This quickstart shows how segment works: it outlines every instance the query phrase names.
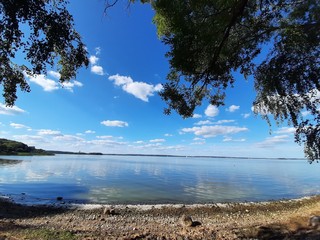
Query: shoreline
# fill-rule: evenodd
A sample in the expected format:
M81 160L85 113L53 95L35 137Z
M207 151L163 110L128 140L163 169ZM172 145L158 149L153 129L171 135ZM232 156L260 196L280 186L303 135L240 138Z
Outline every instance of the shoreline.
M71 206L66 205L57 205L28 206L14 203L0 199L0 238L11 239L82 239L90 240L97 239L201 239L301 239L320 239L320 229L309 226L309 218L313 215L320 215L320 195L295 199L259 202L200 204L189 204L123 205L79 204ZM192 224L188 224L181 219L186 216L190 216Z
M314 194L293 198L285 198L256 201L252 200L248 200L231 202L210 202L206 203L188 202L179 202L175 203L173 202L165 203L157 202L153 203L148 202L136 203L130 203L129 201L126 203L82 203L76 200L65 199L61 197L46 199L35 198L32 200L32 198L19 201L15 199L22 197L19 193L19 197L15 196L15 198L13 194L0 194L0 203L4 201L19 205L28 206L40 206L58 208L79 209L88 210L93 209L97 209L103 207L115 207L120 209L127 208L133 208L139 210L147 210L151 208L155 208L170 207L174 208L185 207L191 208L194 207L226 207L234 205L244 205L253 204L262 205L277 202L283 203L290 202L294 202L306 200L313 198L319 197L320 199L320 194ZM25 198L26 196L23 192L22 196ZM32 203L32 201L37 202L38 203Z
M262 201L255 201L233 202L228 202L206 203L159 203L151 204L147 203L135 204L113 204L85 203L81 204L75 203L56 205L58 206L65 207L70 209L91 210L102 208L111 208L124 209L128 208L137 210L142 211L153 209L170 208L199 208L203 207L214 208L214 207L225 208L231 207L235 205L241 205L245 206L256 205L266 205L271 204L276 202L279 203L284 203L284 204L292 202L298 202L306 200L309 200L313 198L319 198L320 200L320 195L311 195L309 196L305 196L297 198L287 199L272 200ZM45 204L46 206L50 206L50 204Z

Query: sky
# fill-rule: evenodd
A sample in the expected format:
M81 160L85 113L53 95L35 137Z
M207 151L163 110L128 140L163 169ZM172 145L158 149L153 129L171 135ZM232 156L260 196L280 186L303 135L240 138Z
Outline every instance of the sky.
M168 116L163 113L166 104L158 94L166 80L166 76L169 71L168 59L164 56L168 49L159 39L156 33L156 28L152 21L154 13L149 4L133 3L128 9L127 1L120 1L104 15L104 0L72 0L68 8L74 18L75 26L88 50L90 62L89 67L80 69L76 78L62 85L58 83L59 75L54 68L48 70L48 75L26 76L31 88L31 93L19 92L15 107L10 108L6 107L2 98L0 102L0 137L24 142L29 145L48 150L74 151L125 154L157 154L256 157L303 157L303 147L294 142L294 128L284 125L277 126L273 121L271 128L264 119L252 113L252 104L255 97L255 93L252 79L245 80L241 75L236 75L236 82L233 88L227 89L227 97L224 106L217 108L204 101L202 105L196 109L193 118L184 119L174 112ZM22 56L17 56L16 61L21 63L25 61Z

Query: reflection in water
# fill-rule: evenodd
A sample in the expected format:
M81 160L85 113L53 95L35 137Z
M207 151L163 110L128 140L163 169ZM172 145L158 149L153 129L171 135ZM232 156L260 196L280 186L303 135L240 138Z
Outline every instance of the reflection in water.
M119 203L130 203L134 204L145 203L202 203L244 201L257 201L274 199L291 198L320 193L318 183L320 179L318 165L309 165L306 161L272 160L195 158L162 157L95 156L59 155L55 156L31 157L16 157L21 163L10 167L0 163L0 194L7 194L20 197L23 192L23 199L37 202L54 201L58 195L69 201L75 201L112 204Z
M248 199L251 199L257 194L256 189L251 189L240 185L235 183L234 184L227 182L214 182L202 181L204 182L199 182L194 186L185 186L185 192L197 199L202 199L210 197L208 196L213 196L215 202L234 201L240 201Z
M9 166L11 165L18 164L22 162L22 160L7 159L1 159L0 157L0 166L5 165L9 165Z

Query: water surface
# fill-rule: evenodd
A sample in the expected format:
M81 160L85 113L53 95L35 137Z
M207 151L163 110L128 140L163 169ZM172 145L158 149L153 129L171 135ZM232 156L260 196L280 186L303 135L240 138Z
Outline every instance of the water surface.
M259 201L295 198L309 195L320 194L320 173L318 164L310 164L305 160L254 159L200 158L169 157L131 156L115 156L58 155L54 156L43 156L5 157L24 161L13 164L0 164L0 194L9 196L18 202L29 203L50 203L55 202L57 197L63 197L63 201L70 202L113 204L200 203L252 201Z

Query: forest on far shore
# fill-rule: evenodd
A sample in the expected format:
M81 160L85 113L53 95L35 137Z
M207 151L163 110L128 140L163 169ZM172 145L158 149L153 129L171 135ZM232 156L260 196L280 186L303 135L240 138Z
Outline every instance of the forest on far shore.
M49 152L42 149L37 149L33 146L28 146L28 145L21 142L11 140L0 138L0 155L54 155L54 154Z

